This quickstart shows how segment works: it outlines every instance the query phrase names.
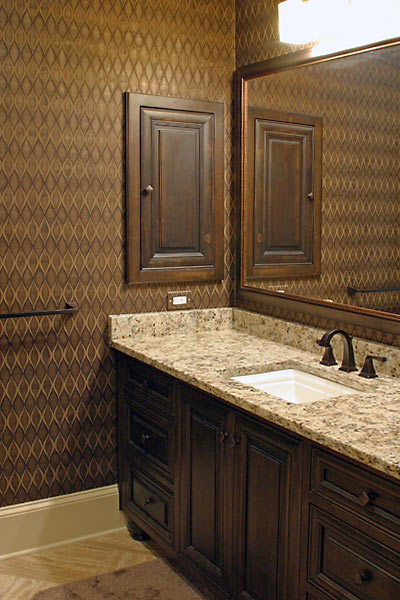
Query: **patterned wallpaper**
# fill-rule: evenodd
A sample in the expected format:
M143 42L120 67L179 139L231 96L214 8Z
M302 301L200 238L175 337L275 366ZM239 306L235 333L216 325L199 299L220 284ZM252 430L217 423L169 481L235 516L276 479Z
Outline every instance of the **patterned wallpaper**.
M368 109L379 113L380 109L376 104L376 91L369 86L377 84L382 74L382 65L374 65L370 73L368 68L357 74L365 88L356 111L346 115L344 110L347 97L353 88L353 81L344 75L343 88L346 93L337 109L342 122L340 132L331 136L332 145L329 160L334 174L324 181L333 193L323 223L323 234L326 240L326 247L335 248L330 256L326 248L322 258L332 275L326 279L325 270L326 298L337 292L337 286L341 289L363 269L363 279L367 278L371 285L387 285L392 287L397 280L399 251L397 238L399 222L397 203L399 178L393 178L389 183L376 174L381 170L379 161L385 158L398 170L398 135L390 133L390 144L386 144L379 131L373 128L372 137L378 138L380 158L373 158L368 148L369 155L359 157L354 138L359 141ZM278 0L268 0L264 3L250 3L245 0L236 0L236 59L237 67L287 53L299 48L279 43L278 16ZM395 336L292 311L285 311L255 302L238 302L241 307L273 315L277 317L323 328L342 326L355 335L385 343L400 345L400 341ZM361 203L366 212L353 209L344 171L344 162L350 158L353 163L352 176L356 175L357 163L372 160L370 166L374 176L363 183ZM397 89L390 89L388 84L383 104L386 110L388 105L396 106ZM338 158L339 138L351 139L350 147L345 151L346 157ZM384 297L385 307L390 310L398 304L398 294ZM275 92L285 99L286 94L293 97L294 91L291 85L286 85L284 93L274 88L272 96ZM363 246L357 234L364 228L369 230ZM303 286L308 293L314 286L314 281L310 279L303 282ZM306 95L300 101L309 102L313 88L309 86ZM354 121L352 132L344 131L352 117ZM388 264L390 269L382 278L382 264ZM358 304L362 305L367 299L361 296L356 296ZM385 243L377 249L377 240L386 237ZM377 304L380 300L377 294L371 301ZM368 102L364 107L363 98L366 94ZM291 288L292 282L280 282ZM315 115L320 112L319 106L315 106ZM386 64L384 70L391 70L390 65ZM398 79L398 67L394 78ZM351 257L342 263L342 258ZM305 79L301 84L307 86ZM261 93L267 95L265 88ZM271 89L267 94L271 98Z
M235 208L232 196L232 78L235 65L235 0L51 0L2 0L0 12L0 312L63 306L65 299L80 303L80 312L74 316L0 321L0 507L114 483L116 478L114 415L115 411L115 386L112 357L106 345L106 318L111 313L165 310L167 290L177 289L175 285L124 285L123 229L123 91L130 91L225 102L225 171L224 176L225 240L225 277L222 282L197 285L181 283L183 288L192 290L194 307L228 306L232 301L235 260ZM277 41L277 0L255 2L236 0L236 49L238 66L291 50ZM301 321L298 314L272 311L276 316ZM266 310L252 303L252 309Z
M231 0L5 0L0 5L0 290L0 312L62 306L66 299L80 304L78 315L0 321L0 506L97 487L116 482L114 413L115 409L115 386L112 358L106 344L106 322L108 313L165 310L167 290L176 289L176 285L148 285L127 287L124 283L123 229L123 91L130 91L225 102L225 231L225 277L222 282L197 285L182 283L181 289L192 289L194 307L228 306L232 299L235 243L232 185L232 78L235 65L235 1Z

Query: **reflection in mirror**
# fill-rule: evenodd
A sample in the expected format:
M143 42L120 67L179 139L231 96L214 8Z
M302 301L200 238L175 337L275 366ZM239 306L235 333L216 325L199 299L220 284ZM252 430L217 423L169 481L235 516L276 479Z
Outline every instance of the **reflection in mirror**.
M357 293L349 293L349 287L372 290L400 288L400 63L400 46L393 46L278 72L250 79L247 84L247 115L249 126L244 142L246 155L250 153L249 145L254 136L250 131L251 113L259 109L307 115L319 115L322 121L322 184L321 262L320 273L314 276L280 276L279 272L267 277L256 277L245 267L242 274L244 286L265 290L281 291L287 294L370 308L387 312L400 313L400 291ZM248 188L268 187L271 174L267 169L257 171L246 163L245 178ZM249 227L245 225L249 207L244 206L244 225L241 235L249 236ZM263 229L268 230L268 223L263 223Z
M247 129L248 151L247 155L248 169L253 175L248 187L248 198L253 200L248 207L248 221L253 224L249 229L248 242L245 249L247 277L254 278L277 276L284 278L317 275L320 271L321 171L322 149L322 120L319 116L293 114L282 111L273 111L253 105L248 108Z

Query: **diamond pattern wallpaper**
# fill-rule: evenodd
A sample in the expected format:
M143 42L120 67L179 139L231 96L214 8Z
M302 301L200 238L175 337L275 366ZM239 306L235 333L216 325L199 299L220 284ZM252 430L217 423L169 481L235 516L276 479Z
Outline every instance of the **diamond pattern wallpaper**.
M66 299L80 304L80 311L74 316L0 320L0 507L110 484L116 481L114 412L115 408L115 386L112 357L106 343L107 314L165 310L167 292L177 285L124 285L123 91L225 102L225 169L224 173L225 241L225 280L198 285L182 283L183 288L192 290L194 308L228 306L232 300L235 244L232 193L232 79L235 66L235 0L2 0L0 10L0 312L62 307Z
M167 293L176 289L176 285L124 285L123 95L125 91L225 102L224 209L225 275L223 281L195 285L182 282L182 289L191 289L194 308L232 305L236 241L236 211L232 191L232 85L236 54L238 66L292 50L277 41L277 1L223 0L1 0L0 15L0 312L62 307L67 300L81 305L76 316L0 320L0 507L111 484L116 481L115 438L115 379L112 356L107 347L107 314L165 310ZM331 323L275 309L269 311L277 317L328 327ZM359 329L352 332L389 343L394 341ZM265 306L246 304L251 308L265 313Z
M321 98L313 94L314 87L309 77L299 74L295 82L290 74L279 74L279 82L271 86L265 81L255 95L268 100L271 108L294 110L290 105L295 96L299 106L298 112L321 114L325 99L335 97L335 103L331 105L330 117L339 117L338 127L324 132L325 172L330 174L323 179L322 288L318 289L314 279L304 279L299 283L289 280L270 280L265 286L285 287L286 292L327 298L335 296L348 303L349 299L345 291L349 283L368 281L368 287L393 287L398 281L399 252L398 239L399 224L398 203L399 191L398 132L386 118L384 138L374 117L365 137L366 122L371 123L370 116L398 108L398 65L394 70L390 63L377 62L373 67L366 65L357 71L356 78L363 87L363 94L358 99L357 107L347 103L354 90L354 75L344 73L338 81L324 79ZM279 0L250 3L245 0L236 0L236 63L238 67L287 53L300 48L279 42L278 9ZM324 328L342 326L355 335L385 343L400 345L400 341L391 335L299 313L266 306L257 302L239 302L240 306L282 318ZM355 303L362 306L368 301L368 307L398 312L398 294L377 294L372 297L355 296ZM361 182L361 211L352 201L354 178L364 165L368 165L368 176ZM393 165L393 176L381 178L383 164ZM386 86L383 99L378 97L382 79L391 82ZM360 142L364 142L365 154L359 154ZM371 148L376 141L380 149L374 154ZM263 288L261 281L250 283ZM348 164L352 168L349 181ZM381 272L384 263L385 273Z

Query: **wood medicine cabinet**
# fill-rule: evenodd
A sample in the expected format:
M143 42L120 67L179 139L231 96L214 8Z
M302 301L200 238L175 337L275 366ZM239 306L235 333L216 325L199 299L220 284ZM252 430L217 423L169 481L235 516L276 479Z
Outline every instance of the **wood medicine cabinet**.
M246 273L248 278L314 276L320 274L321 185L322 119L318 116L298 115L249 106L248 111L247 149L248 155L247 169L249 186L248 191L247 211L245 215Z
M200 281L223 278L223 104L132 93L126 93L126 201L127 223L126 241L127 259L127 283L156 283L180 281Z

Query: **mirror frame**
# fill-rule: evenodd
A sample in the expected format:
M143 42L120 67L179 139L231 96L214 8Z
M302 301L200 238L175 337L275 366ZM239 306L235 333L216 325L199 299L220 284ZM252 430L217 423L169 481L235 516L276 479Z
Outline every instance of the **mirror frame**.
M247 129L247 83L255 78L299 67L331 61L340 58L384 48L400 45L400 37L385 41L321 56L312 56L312 47L237 68L235 82L235 99L236 117L235 121L236 139L236 160L238 188L238 196L240 204L240 224L238 248L239 259L237 263L237 300L244 302L248 301L287 311L294 311L322 319L328 319L368 329L376 330L396 335L400 334L400 315L354 306L299 296L268 290L264 290L246 285L242 278L244 271L244 206L246 195L246 164L245 144Z

